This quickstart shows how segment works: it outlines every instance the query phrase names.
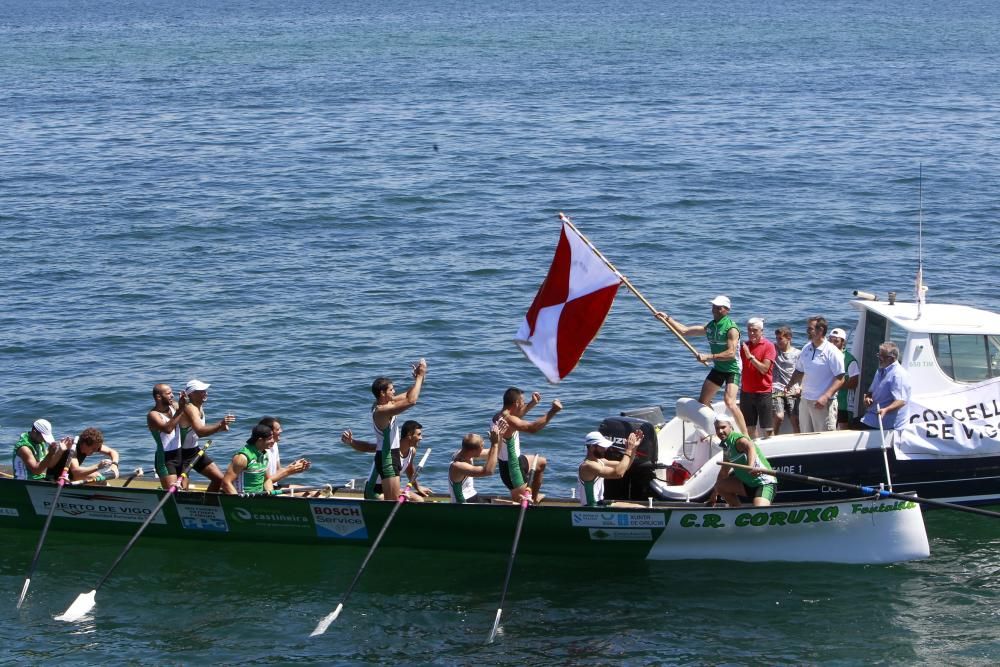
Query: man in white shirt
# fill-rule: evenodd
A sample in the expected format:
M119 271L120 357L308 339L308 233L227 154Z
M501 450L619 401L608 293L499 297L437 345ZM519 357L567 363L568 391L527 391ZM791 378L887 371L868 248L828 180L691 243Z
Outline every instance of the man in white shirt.
M802 390L799 412L800 429L802 433L829 431L837 430L837 392L844 383L845 370L843 353L827 340L828 321L819 315L807 319L807 334L810 340L802 348L789 385L793 385L801 380Z

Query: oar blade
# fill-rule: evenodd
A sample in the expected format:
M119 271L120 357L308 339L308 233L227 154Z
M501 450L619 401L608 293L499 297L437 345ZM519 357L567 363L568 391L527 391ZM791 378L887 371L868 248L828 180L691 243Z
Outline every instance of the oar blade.
M496 635L498 631L502 612L502 608L498 608L494 623L488 639L487 644L493 643Z
M31 578L26 578L16 606L18 610L20 609L26 597L27 592L30 585Z
M313 631L309 636L312 637L318 636L324 634L332 623L337 619L343 608L343 603L339 603L333 612L329 614L321 620Z
M96 589L88 593L80 594L63 614L54 617L56 621L75 622L81 619L93 609L96 603Z

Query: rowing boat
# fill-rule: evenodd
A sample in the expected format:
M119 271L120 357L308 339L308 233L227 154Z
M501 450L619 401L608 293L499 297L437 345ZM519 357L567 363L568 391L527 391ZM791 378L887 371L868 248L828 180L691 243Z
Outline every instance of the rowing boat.
M529 508L523 525L522 553L599 560L668 560L701 559L859 563L888 563L928 557L929 547L919 504L905 501L864 498L838 501L777 504L770 507L710 507L681 502L650 502L638 507L583 507L573 501L547 498L542 504ZM145 534L152 538L264 542L349 547L368 547L397 503L365 500L352 490L337 487L331 497L231 496L199 491L177 492L151 522ZM404 503L382 544L386 546L462 552L507 553L519 508L508 503L456 505L436 496L426 503ZM53 515L52 532L131 534L151 513L166 492L147 481L137 486L80 486L64 488ZM0 483L0 528L39 529L50 510L56 486L46 482L2 479Z

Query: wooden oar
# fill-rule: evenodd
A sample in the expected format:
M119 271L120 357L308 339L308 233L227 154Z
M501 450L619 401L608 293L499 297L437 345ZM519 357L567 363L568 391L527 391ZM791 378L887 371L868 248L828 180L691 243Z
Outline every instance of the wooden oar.
M971 513L994 518L1000 518L1000 513L984 509L924 498L914 495L895 493L880 488L856 485L843 482L776 470L754 468L740 464L725 462L716 462L720 465L727 466L798 481L820 486L824 485L837 487L859 492L865 495L876 495L881 497L920 503L936 507Z
M20 609L25 598L30 585L31 577L35 570L39 560L40 554L56 508L58 504L58 499L62 489L68 479L71 459L74 457L77 444L79 438L74 437L69 450L69 454L62 472L58 480L56 490L52 501L52 505L45 521L34 555L27 572L25 581L19 598L16 607Z
M90 592L80 594L63 614L55 616L55 620L70 622L75 622L91 611L96 603L96 593L127 554L146 528L160 512L167 502L177 490L192 468L212 444L212 440L208 440L203 448L199 449L198 453L185 467L174 483L168 490L155 508L139 528L109 569Z
M511 551L509 558L499 606L496 615L487 643L488 644L493 642L499 627L502 611L508 588L523 525L525 514L529 503L527 497L522 496L522 498ZM537 453L532 462L527 481L527 492L530 498L531 493L530 488L538 458ZM512 464L517 465L516 460Z
M407 501L407 489L415 484L418 475L424 466L432 450L428 448L419 463L414 473L413 477L401 491L396 503L371 546L359 569L347 590L333 612L322 618L309 636L313 637L324 634L328 628L339 616L345 604L366 568L368 563L400 507Z
M658 311L638 290L627 277L620 272L575 225L565 213L559 212L559 219L569 226L599 258L604 262L606 266L620 278L622 282L655 316ZM708 363L700 359L700 354L675 327L665 320L658 319L666 326L695 357L695 359L707 367Z

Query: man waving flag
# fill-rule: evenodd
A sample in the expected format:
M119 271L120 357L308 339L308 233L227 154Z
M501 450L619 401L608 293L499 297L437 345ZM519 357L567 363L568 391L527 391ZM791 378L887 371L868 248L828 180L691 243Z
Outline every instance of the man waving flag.
M515 341L525 354L545 375L550 382L557 383L575 368L588 344L594 339L608 314L623 278L576 229L568 218L560 214L563 224L559 242L546 279L542 284L517 333Z

